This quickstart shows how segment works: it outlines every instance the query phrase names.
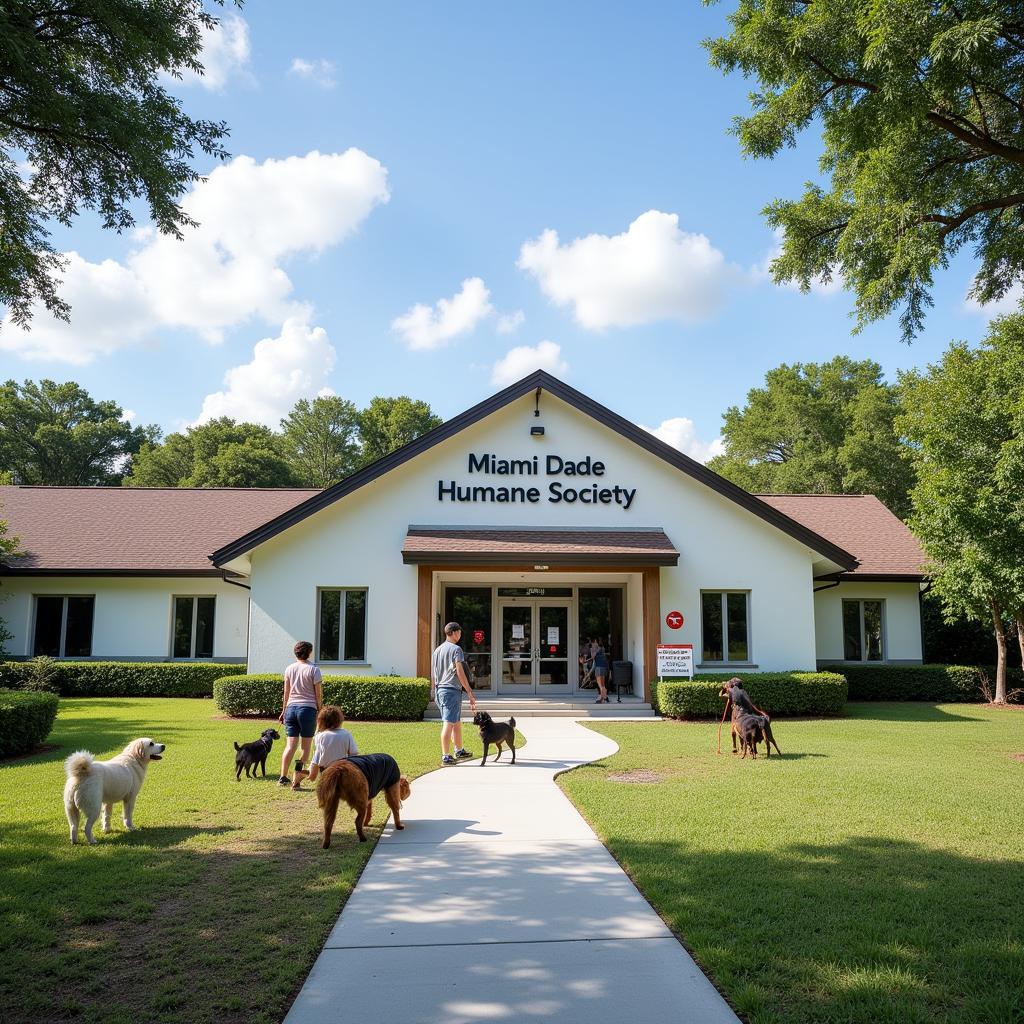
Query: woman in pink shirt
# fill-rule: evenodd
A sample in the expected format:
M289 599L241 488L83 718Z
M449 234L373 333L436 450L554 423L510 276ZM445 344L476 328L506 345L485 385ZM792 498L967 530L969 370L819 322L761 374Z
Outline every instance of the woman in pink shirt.
M319 668L309 661L314 646L308 641L301 641L294 646L294 653L297 660L285 670L282 709L279 720L284 723L287 738L283 754L281 774L278 781L280 786L289 785L288 767L297 747L301 741L301 757L295 764L296 773L292 789L299 789L302 776L303 763L308 760L312 740L316 730L317 714L322 704L322 678Z

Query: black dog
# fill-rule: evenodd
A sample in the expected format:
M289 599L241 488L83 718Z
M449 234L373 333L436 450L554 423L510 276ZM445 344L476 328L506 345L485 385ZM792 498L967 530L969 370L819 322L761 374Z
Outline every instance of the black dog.
M280 735L276 729L268 728L263 731L260 739L241 745L234 743L236 753L236 781L240 781L241 772L244 768L247 777L256 778L256 769L258 765L262 770L263 777L266 777L265 765L274 740L280 739Z
M478 726L483 747L483 755L481 766L485 765L490 744L494 743L497 747L498 752L494 759L496 761L500 759L503 748L503 744L508 746L512 753L512 764L516 764L515 737L515 719L511 717L507 723L495 722L488 712L480 711L474 714L473 723Z

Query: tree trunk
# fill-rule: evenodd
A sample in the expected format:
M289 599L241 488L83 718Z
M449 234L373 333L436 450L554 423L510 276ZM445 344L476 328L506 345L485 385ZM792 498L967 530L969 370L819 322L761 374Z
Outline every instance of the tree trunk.
M990 601L993 617L993 621L997 645L996 685L994 703L1001 704L1006 704L1006 662L1007 644L1001 608L997 599L993 597Z
M1020 611L1015 618L1015 625L1017 633L1018 643L1020 648L1022 669L1024 671L1024 611Z

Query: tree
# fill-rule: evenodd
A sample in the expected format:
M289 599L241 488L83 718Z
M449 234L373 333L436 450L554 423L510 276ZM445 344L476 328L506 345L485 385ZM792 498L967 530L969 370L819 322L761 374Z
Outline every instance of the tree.
M311 402L305 399L298 401L287 417L281 421L283 448L294 476L303 486L325 488L347 476L359 466L360 452L358 437L360 420L359 412L352 402L336 396L321 396Z
M884 381L880 365L871 360L857 361L838 355L827 363L782 364L766 373L765 387L749 390L745 408L730 407L723 416L725 453L710 460L707 466L746 489L758 493L873 493L901 518L910 510L908 492L914 480L907 452L897 436L892 422L899 409L895 389Z
M163 444L148 444L140 451L125 482L129 486L174 487L285 487L294 484L293 475L281 447L281 438L264 425L237 423L226 416L168 436Z
M925 0L880 3L876 0L740 0L729 36L705 42L713 66L755 77L760 87L751 96L752 114L736 119L733 130L745 155L768 158L797 143L798 133L812 125L822 129L821 172L830 178L828 189L809 181L800 200L778 199L763 210L769 225L784 232L782 252L771 264L772 278L808 289L815 278L837 274L856 297L857 329L902 307L901 323L905 340L921 329L935 272L965 246L972 247L980 264L970 292L981 303L999 299L1024 277L1024 14L1019 0L959 0L938 4Z
M27 326L33 301L41 301L55 315L67 320L70 307L58 296L58 277L63 261L51 244L47 221L69 225L83 209L96 211L105 227L121 232L135 224L134 203L141 198L158 230L180 238L183 229L194 224L175 201L198 176L189 163L196 149L215 158L224 158L225 123L191 119L164 87L165 75L180 77L182 70L203 71L199 60L204 31L217 23L198 0L8 0L0 6L0 220L3 224L3 243L0 247L0 305L7 305L13 322Z
M114 401L96 401L74 381L60 384L45 379L36 384L27 380L21 385L10 379L0 387L0 469L10 473L14 481L21 484L78 486L117 484L134 454L147 442L153 442L160 434L155 426L133 426L124 420L122 408Z
M929 571L948 620L959 614L992 624L997 646L996 701L1006 702L1006 624L1013 622L1024 656L1024 509L1020 498L1024 484L1024 395L1019 384L1024 378L1024 317L1017 315L994 320L987 339L979 349L953 344L938 364L902 375L903 411L896 424L911 443L917 472L910 523L929 557Z
M428 403L405 396L390 397L373 397L370 405L360 413L361 465L368 465L411 441L442 423L441 418L433 414Z

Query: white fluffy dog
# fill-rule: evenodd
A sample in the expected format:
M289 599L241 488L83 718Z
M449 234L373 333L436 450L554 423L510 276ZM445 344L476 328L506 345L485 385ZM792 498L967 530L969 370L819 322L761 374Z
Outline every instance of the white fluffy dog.
M65 761L67 781L64 791L64 805L70 828L71 843L76 844L81 813L85 815L84 832L89 845L97 842L91 831L102 810L102 828L104 833L109 833L112 804L123 801L124 826L128 831L133 830L132 811L143 782L149 761L161 759L165 746L145 736L128 744L122 753L105 762L97 762L89 751L79 751L72 754Z

